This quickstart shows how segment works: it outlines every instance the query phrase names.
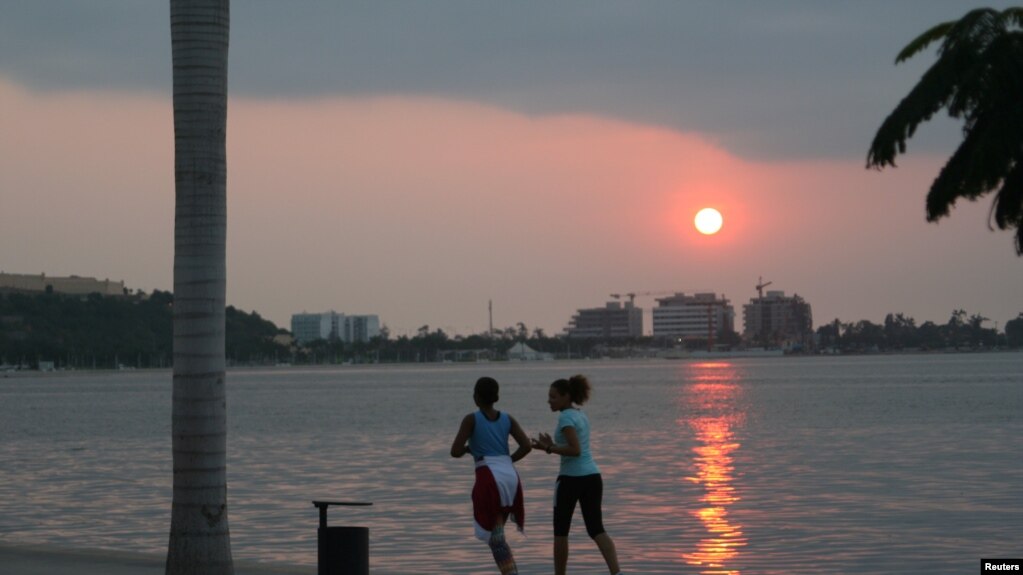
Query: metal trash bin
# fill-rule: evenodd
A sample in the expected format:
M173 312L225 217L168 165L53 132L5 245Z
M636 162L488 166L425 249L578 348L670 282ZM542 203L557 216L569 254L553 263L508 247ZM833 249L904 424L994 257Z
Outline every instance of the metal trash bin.
M373 503L357 502L312 501L319 511L318 546L318 575L369 575L369 527L336 526L331 528L327 524L327 510L329 506L367 506Z

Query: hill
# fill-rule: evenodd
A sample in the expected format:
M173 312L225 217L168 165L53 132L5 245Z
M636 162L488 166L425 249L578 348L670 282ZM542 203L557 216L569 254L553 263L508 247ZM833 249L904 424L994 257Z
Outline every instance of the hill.
M41 361L52 361L58 368L107 368L128 367L141 368L170 367L172 355L172 315L173 293L156 291L149 296L113 297L99 295L71 296L52 293L33 294L13 292L0 295L0 365L36 366ZM288 347L275 341L274 337L288 333L255 313L246 313L228 305L226 312L226 353L229 364L264 364L288 357Z

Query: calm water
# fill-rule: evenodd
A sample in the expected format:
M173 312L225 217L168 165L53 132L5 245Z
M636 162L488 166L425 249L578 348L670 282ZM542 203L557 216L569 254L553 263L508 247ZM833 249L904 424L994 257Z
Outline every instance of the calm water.
M235 558L315 567L316 498L373 501L374 507L332 510L331 523L369 525L374 573L496 574L487 547L471 538L471 462L446 454L461 417L472 410L471 387L478 375L494 375L502 384L501 408L513 414L530 434L551 430L555 419L544 402L550 380L578 372L588 374L596 389L587 409L594 427L593 447L605 478L605 524L618 545L622 566L630 574L975 573L980 557L1023 557L1023 354L744 359L715 362L680 361L443 365L315 370L283 369L229 372L229 441L230 523ZM170 496L170 372L0 378L0 541L163 553L167 542ZM518 465L526 490L527 532L509 536L522 573L550 573L550 506L557 459L536 451ZM572 533L571 573L606 572L578 517Z

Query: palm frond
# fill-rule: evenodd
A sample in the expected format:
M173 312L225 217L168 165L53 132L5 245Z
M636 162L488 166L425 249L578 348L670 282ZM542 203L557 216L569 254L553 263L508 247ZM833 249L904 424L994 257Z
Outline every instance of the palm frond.
M948 104L956 89L957 71L951 67L956 63L947 59L939 59L924 75L918 83L884 121L878 130L868 152L867 167L881 168L887 165L895 166L895 156L906 151L906 141L911 138L919 124L928 120L937 112Z
M966 139L948 160L933 183L926 197L926 212L927 220L932 222L949 215L951 209L960 197L975 197L984 191L974 181L970 181L967 177L970 171L970 163L975 154L975 148L977 141Z
M1023 162L1017 161L1005 179L1002 186L996 194L992 208L995 221L999 229L1003 230L1016 228L1015 241L1015 248L1018 255L1023 256Z
M1009 13L1011 9L1001 13L989 8L983 8L970 11L960 19L946 22L936 25L913 40L896 56L896 64L907 60L937 41L942 41L942 52L958 47L965 43L982 45L996 36L998 32L1005 30L1005 23L1013 18L1023 18L1023 14Z
M950 209L960 197L973 201L1002 185L1007 173L1020 161L1019 131L1021 124L1020 114L1010 112L1001 114L991 113L979 118L965 135L964 140L935 180L927 197L927 216L929 221L934 221L948 214Z
M1006 177L1001 188L997 192L992 207L993 218L999 229L1005 230L1013 227L1020 228L1023 224L1023 162L1017 162ZM1023 236L1017 233L1017 252L1023 255L1023 243L1018 242Z
M949 30L940 50L942 57L948 52L960 51L965 53L981 51L995 38L1005 31L1004 23L999 12L988 8L972 10L959 20L955 22Z
M925 50L933 42L940 41L947 37L949 32L958 21L949 21L937 25L920 35L900 51L894 62L898 64L909 59L921 51Z
M1016 7L1014 8L1008 8L1002 11L1000 17L1004 24L1006 29L1012 26L1023 28L1023 8Z
M1023 8L1011 8L1000 12L987 8L969 11L962 19L937 25L915 39L899 53L896 62L902 62L940 40L937 60L880 126L868 152L867 167L895 166L895 156L906 151L906 143L921 123L944 107L950 116L963 120L963 140L934 180L926 199L927 221L935 221L949 214L958 199L975 200L995 190L995 198L990 215L1000 229L1016 228L1015 243L1017 254L1023 256L1023 103Z

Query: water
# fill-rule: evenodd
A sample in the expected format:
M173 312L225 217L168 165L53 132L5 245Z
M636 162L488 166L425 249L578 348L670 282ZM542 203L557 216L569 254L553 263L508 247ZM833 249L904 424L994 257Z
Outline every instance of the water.
M373 501L373 507L331 509L331 523L367 525L371 530L371 567L376 573L495 574L488 548L471 537L471 462L447 456L460 419L472 409L471 388L478 375L493 375L503 384L499 408L512 412L530 435L551 430L555 420L545 402L551 380L581 371L591 377L595 393L586 408L594 428L593 447L605 481L605 525L618 546L623 569L633 574L975 573L980 557L1023 557L1023 354L986 354L832 358L769 358L707 362L675 361L444 365L324 369L274 369L229 372L229 514L235 558L315 568L316 499ZM0 378L0 541L165 553L171 494L169 371ZM508 536L523 573L550 573L550 508L557 458L536 451L517 465L526 489L527 534ZM571 539L570 574L607 572L577 516Z

